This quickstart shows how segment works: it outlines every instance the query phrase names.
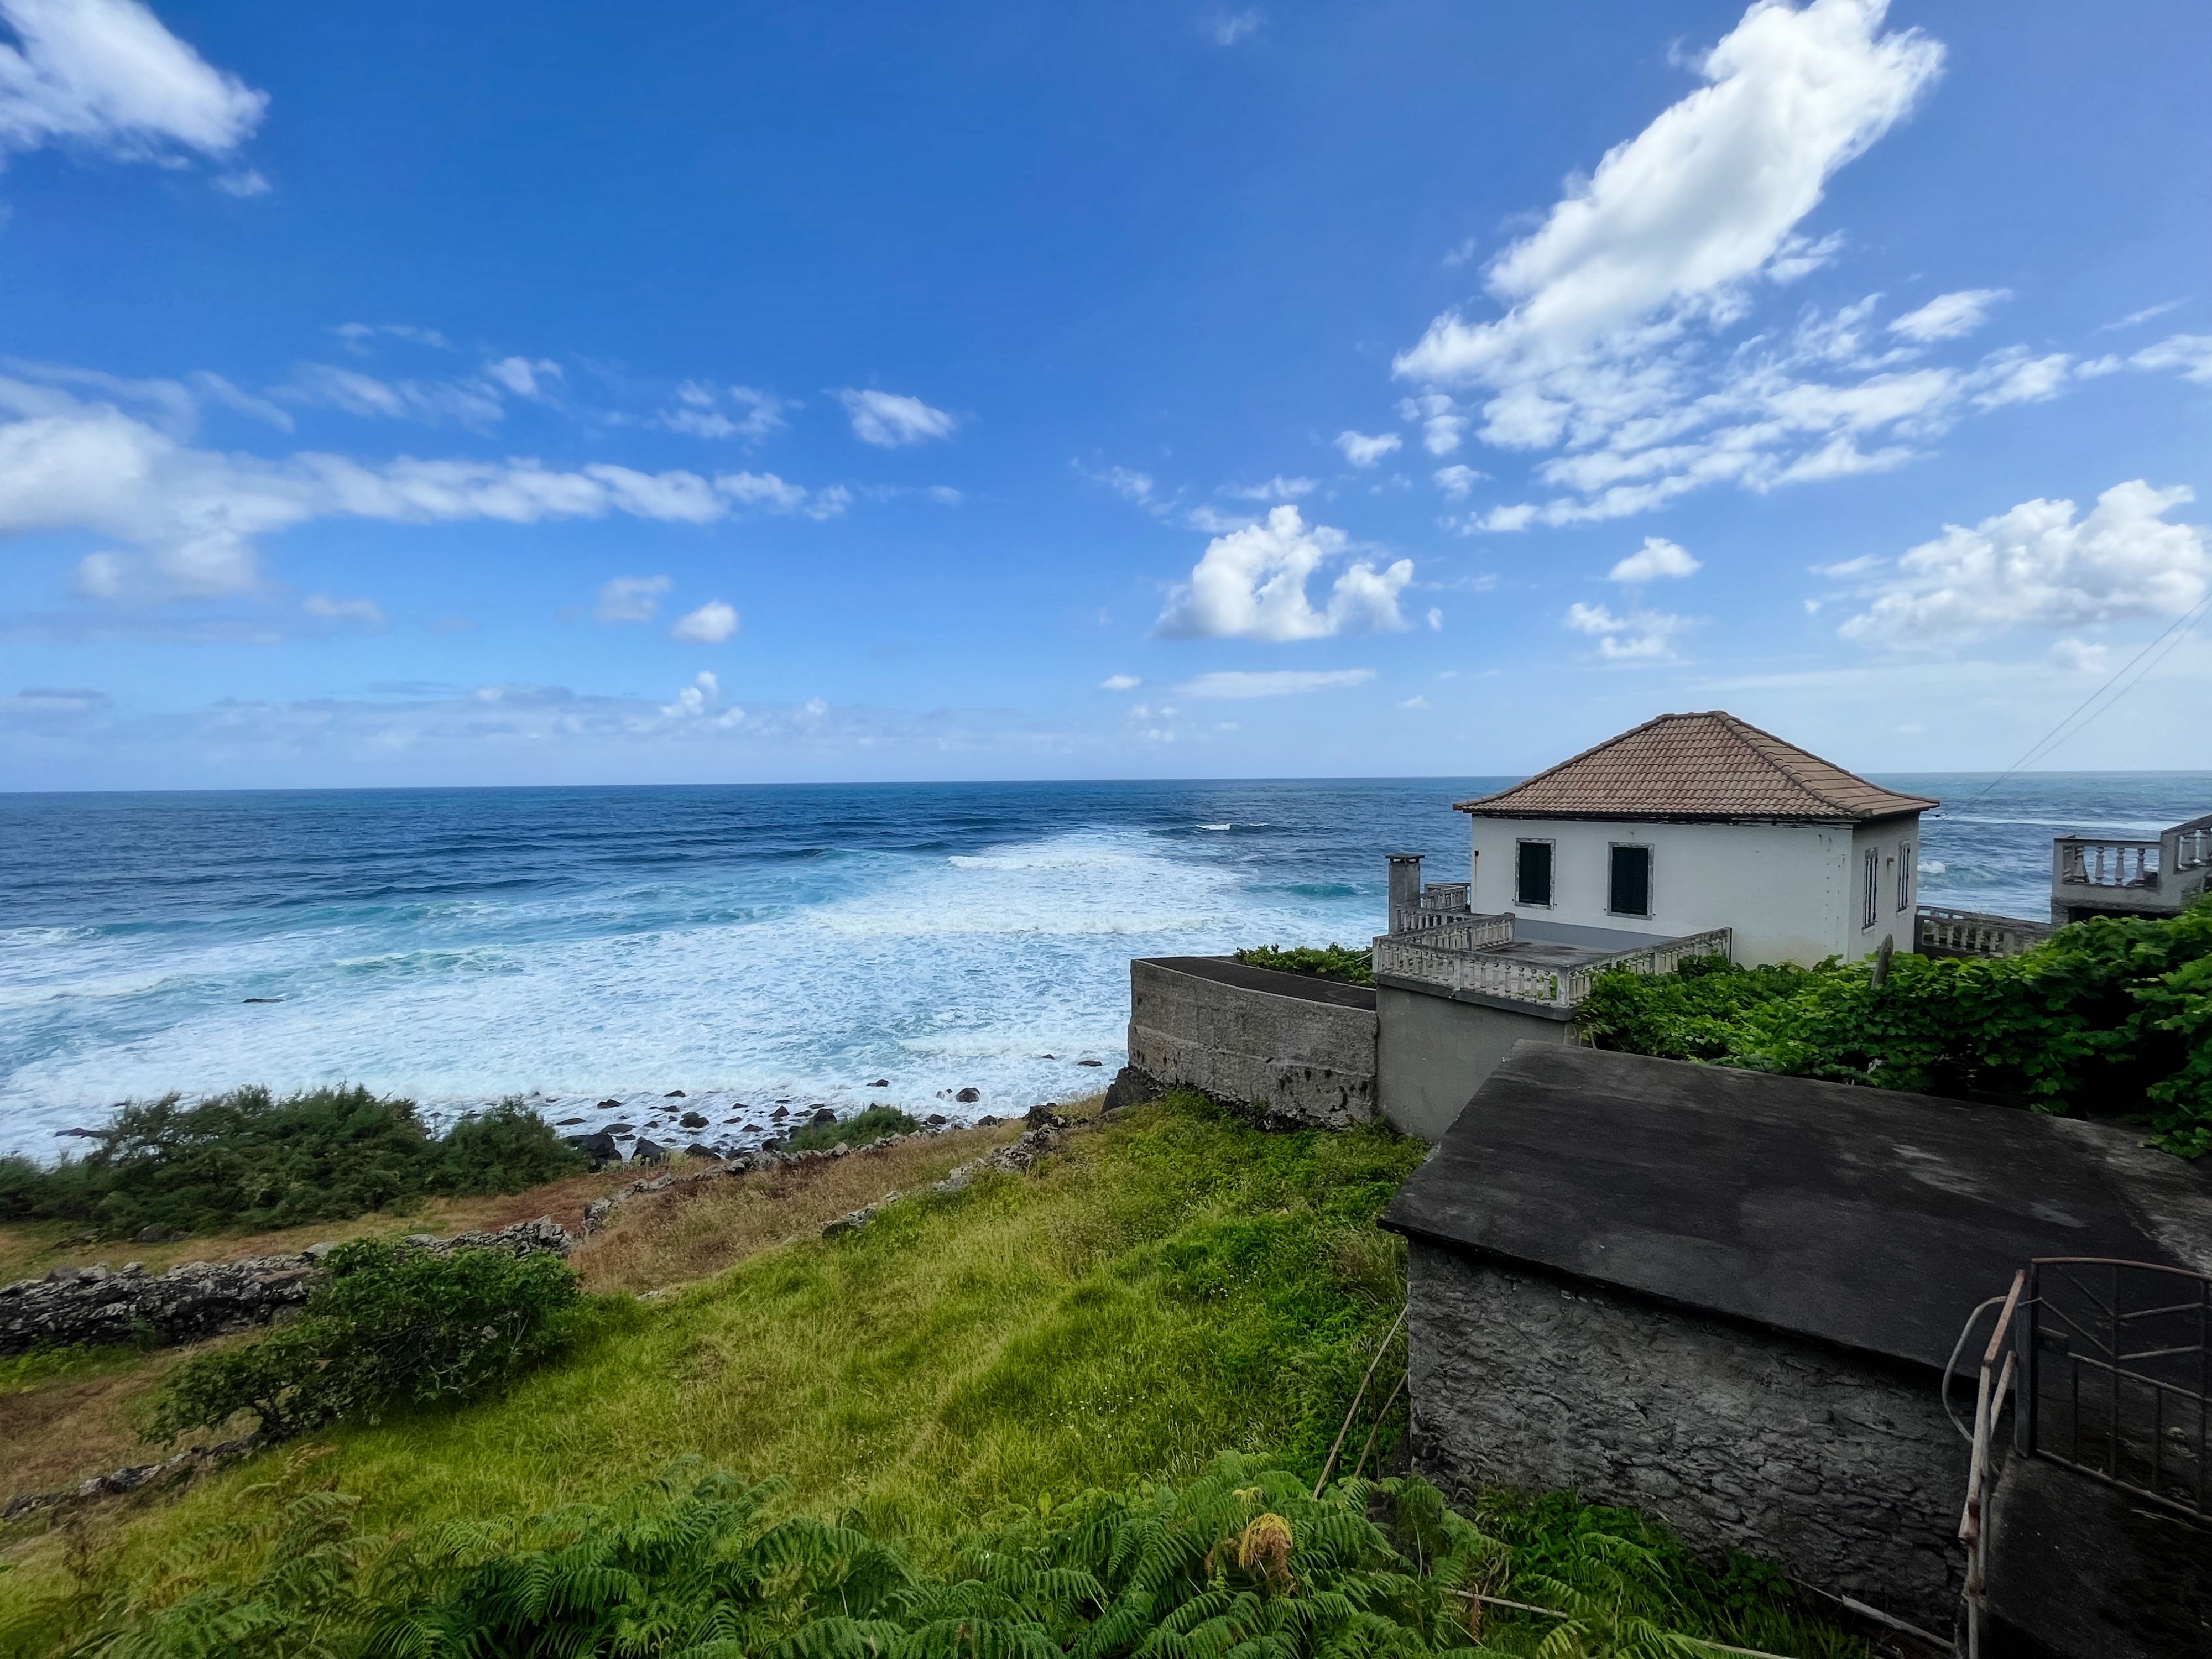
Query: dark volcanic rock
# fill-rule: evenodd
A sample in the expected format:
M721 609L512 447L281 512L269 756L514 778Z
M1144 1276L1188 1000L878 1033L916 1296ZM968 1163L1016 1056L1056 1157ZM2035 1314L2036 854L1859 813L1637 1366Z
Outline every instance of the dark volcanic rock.
M635 1126L624 1121L617 1121L605 1126L602 1133L617 1136L627 1136L635 1133Z
M280 997L248 997L241 1000L246 1004L272 1004L280 1003L284 1000Z
M133 1237L133 1242L140 1243L164 1243L183 1240L190 1236L186 1231L169 1229L158 1224L151 1224L139 1230Z
M725 1154L698 1142L694 1142L684 1150L687 1157L718 1161L721 1160Z
M837 1121L837 1116L834 1109L825 1107L815 1110L811 1114L810 1122L816 1124L829 1124Z
M676 1099L687 1098L685 1091L680 1089L668 1091L664 1098Z
M592 1134L562 1137L563 1141L584 1155L593 1170L622 1160L620 1150L612 1133L605 1129Z
M597 1103L598 1109L619 1109L623 1103L620 1100L610 1097Z
M558 1127L566 1127L581 1123L587 1120L580 1116L571 1116L558 1121Z
M688 1128L697 1128L706 1127L709 1121L705 1115L696 1111L686 1111L680 1116L679 1122L682 1127Z
M773 1118L782 1119L787 1117L789 1114L787 1108L782 1105L778 1105L770 1115Z
M944 1114L932 1114L923 1121L927 1127L942 1127L950 1121Z
M640 1138L633 1149L633 1161L641 1164L653 1165L665 1163L670 1155L669 1150L659 1146L649 1139Z
M1079 1059L1074 1063L1080 1066L1093 1067L1101 1067L1104 1063L1101 1060L1094 1058Z
M971 1086L960 1089L953 1097L958 1103L975 1103L981 1099L981 1091Z
M866 1086L872 1088L890 1087L888 1079L880 1078L869 1083Z
M55 1133L57 1138L100 1138L99 1132L82 1127L70 1127Z

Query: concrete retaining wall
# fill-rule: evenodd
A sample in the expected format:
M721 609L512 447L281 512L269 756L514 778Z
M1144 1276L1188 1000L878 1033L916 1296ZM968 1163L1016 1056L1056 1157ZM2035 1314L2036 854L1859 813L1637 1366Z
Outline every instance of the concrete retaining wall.
M1549 1043L1571 1043L1577 1040L1572 1019L1383 985L1377 986L1376 1101L1382 1115L1399 1131L1434 1142L1440 1140L1474 1095L1517 1042L1531 1039Z
M1815 1587L1851 1596L1934 1632L1948 1631L1959 1605L1964 1559L1954 1536L1968 1470L1968 1448L1942 1413L1936 1375L1718 1319L1695 1316L1582 1281L1568 1282L1417 1238L1410 1241L1410 1387L1414 1465L1439 1483L1576 1489L1588 1498L1656 1512L1709 1558L1730 1547L1766 1558Z
M1371 994L1362 988L1245 967L1219 958L1133 959L1127 1042L1130 1066L1165 1085L1198 1090L1224 1102L1251 1109L1269 1121L1339 1128L1371 1121L1376 1115L1376 1017Z

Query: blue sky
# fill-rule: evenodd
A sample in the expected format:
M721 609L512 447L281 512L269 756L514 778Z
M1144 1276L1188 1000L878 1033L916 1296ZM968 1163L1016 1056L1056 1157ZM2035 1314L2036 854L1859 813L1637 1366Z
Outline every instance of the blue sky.
M2203 92L2212 9L2185 3L1227 6L315 6L0 1L0 788L1519 772L1663 710L1721 706L1864 770L2007 766L2212 590L2212 122ZM2212 622L2146 658L2141 687L2037 763L2060 768L2212 766Z

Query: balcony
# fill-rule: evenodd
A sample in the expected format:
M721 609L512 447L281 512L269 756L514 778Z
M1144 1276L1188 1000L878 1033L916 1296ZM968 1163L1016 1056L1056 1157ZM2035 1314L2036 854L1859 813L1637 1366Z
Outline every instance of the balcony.
M1597 975L1617 968L1644 974L1667 973L1693 957L1731 955L1731 934L1727 927L1673 939L1647 939L1617 930L1571 927L1522 921L1510 914L1480 915L1468 909L1466 884L1437 884L1421 890L1419 902L1392 906L1393 931L1374 939L1373 969L1377 982L1474 1000L1496 1000L1565 1014L1586 1000Z
M1917 951L1929 957L1996 958L2014 956L2043 943L2055 929L2053 925L1996 915L1921 905L1917 913Z
M2063 836L2053 842L2051 917L2056 926L2100 915L2169 916L2177 914L2205 893L2208 870L2212 870L2212 814L2166 829L2156 840Z

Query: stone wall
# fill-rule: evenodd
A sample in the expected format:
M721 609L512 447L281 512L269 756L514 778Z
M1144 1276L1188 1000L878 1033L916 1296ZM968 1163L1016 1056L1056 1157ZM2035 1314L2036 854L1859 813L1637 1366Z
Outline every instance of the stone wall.
M1194 1089L1276 1124L1340 1128L1372 1121L1376 1115L1376 1018L1370 997L1352 988L1316 984L1309 994L1297 975L1249 969L1215 977L1202 958L1133 960L1131 964L1131 1014L1127 1038L1130 1068L1164 1086ZM1278 989L1260 988L1277 981L1286 982Z
M1698 1317L1579 1281L1556 1280L1415 1237L1410 1260L1412 1443L1415 1467L1440 1483L1576 1489L1588 1498L1656 1513L1709 1558L1729 1547L1764 1557L1814 1587L1853 1597L1933 1632L1948 1632L1959 1605L1964 1560L1954 1534L1968 1472L1968 1447L1944 1416L1934 1373L1844 1352L1729 1322Z
M102 1267L56 1268L44 1277L0 1286L0 1356L19 1354L38 1345L112 1345L148 1340L174 1345L253 1328L307 1300L324 1258L335 1246L324 1243L300 1254L246 1258L229 1263L185 1262L155 1276L132 1263L116 1272ZM545 1249L566 1256L573 1242L550 1216L492 1232L415 1236L407 1243L441 1253L465 1248L495 1248L520 1254Z

